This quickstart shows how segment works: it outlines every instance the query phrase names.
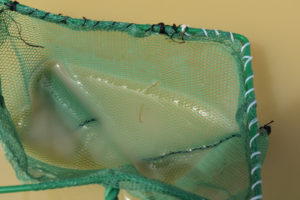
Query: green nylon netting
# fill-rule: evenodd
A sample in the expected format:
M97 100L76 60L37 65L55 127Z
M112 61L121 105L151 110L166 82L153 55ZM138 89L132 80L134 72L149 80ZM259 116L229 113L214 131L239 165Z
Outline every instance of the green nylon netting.
M2 95L0 101L0 136L8 157L17 174L18 178L25 183L38 183L31 185L24 185L22 190L37 190L96 183L104 185L117 194L119 189L126 189L127 199L135 197L150 200L164 199L168 200L183 199L259 199L261 194L260 179L260 169L267 147L267 136L263 131L258 134L252 78L248 41L242 36L221 31L165 26L159 23L157 26L75 19L48 13L5 0L0 0L0 70ZM0 192L9 192L3 187Z

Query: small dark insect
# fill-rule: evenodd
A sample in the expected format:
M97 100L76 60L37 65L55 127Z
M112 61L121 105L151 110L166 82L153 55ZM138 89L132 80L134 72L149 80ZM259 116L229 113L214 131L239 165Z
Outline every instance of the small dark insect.
M12 11L16 11L16 5L20 3L16 1L12 1L12 2L5 3L5 5L9 6L9 9Z
M275 121L273 120L263 126L259 128L261 129L265 129L268 135L272 134L271 133L271 128L270 124L271 124Z
M128 24L126 28L128 28L133 25L133 23L129 23L131 24Z
M169 34L166 30L166 26L168 26L163 23L161 21L160 23L151 25L151 27L145 31L147 32L151 30L151 31L155 32L154 28L155 26L159 26L160 30L159 28L159 33L162 34L166 35L173 41L177 43L182 43L186 42L184 40L184 36L185 32L182 32L181 35L181 40L183 41L179 41L181 42L175 40L174 37L175 34L178 33L178 29L180 26L181 25L177 26L178 25L174 24L171 26L174 31L172 34Z
M96 27L100 22L101 21L97 21L93 26L94 27Z
M164 23L160 23L156 24L160 27L160 29L159 33L168 35L166 31L166 27Z
M94 119L96 118L92 118L90 119L85 121L78 126L82 127L87 124L98 120Z
M82 26L86 26L85 25L87 21L87 18L83 17L84 22L83 22Z
M181 40L183 40L179 42L175 40L174 39L175 38L173 38L176 33L178 33L178 29L180 26L181 25L176 26L176 24L173 24L172 29L173 27L174 32L171 36L170 39L171 37L172 41L176 42L177 43L185 43L184 36L185 32L182 32L181 35Z
M62 23L67 24L67 19L70 17L66 16L65 16L63 20L59 21Z
M161 23L151 25L151 27L145 31L147 32L151 30L151 31L155 32L154 29L155 26L159 26L160 30L159 31L160 34L167 34L165 35L169 36L166 31L165 28L166 30L166 25L164 23L160 22Z

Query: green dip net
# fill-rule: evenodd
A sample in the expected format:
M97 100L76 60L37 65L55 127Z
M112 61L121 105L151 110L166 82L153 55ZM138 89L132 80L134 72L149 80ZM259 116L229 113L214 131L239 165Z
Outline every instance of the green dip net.
M105 195L106 199L116 199L120 189L126 191L129 196L147 200L182 200L205 199L220 200L261 199L261 185L260 170L267 148L268 136L265 130L259 128L256 116L256 103L254 94L249 41L243 36L222 31L191 28L184 26L169 26L162 23L155 25L144 25L73 18L49 13L6 0L0 0L0 74L1 78L0 109L0 137L8 159L15 170L18 178L25 185L0 187L0 193L49 189L89 184L101 184L107 188Z

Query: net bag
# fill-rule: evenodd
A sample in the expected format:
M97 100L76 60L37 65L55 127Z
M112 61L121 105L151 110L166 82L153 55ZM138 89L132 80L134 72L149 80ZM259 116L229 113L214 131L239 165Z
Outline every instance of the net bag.
M65 16L49 13L6 0L0 0L0 75L1 79L0 112L0 138L7 157L23 185L0 187L0 193L49 189L90 184L101 184L107 188L105 195L106 199L116 199L121 188L120 199L171 200L208 200L261 199L261 186L260 169L267 149L268 135L264 129L259 129L256 113L256 102L254 94L249 41L244 36L227 32L192 28L185 26L171 26L163 24L149 25L72 18Z

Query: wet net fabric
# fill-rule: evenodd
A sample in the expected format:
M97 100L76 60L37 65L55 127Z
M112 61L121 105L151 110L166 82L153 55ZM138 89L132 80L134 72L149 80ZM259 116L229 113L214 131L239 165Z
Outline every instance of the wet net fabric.
M16 171L18 178L27 183L39 183L56 182L51 188L60 187L67 180L83 180L87 183L97 183L110 187L124 189L120 194L120 199L221 199L248 199L260 190L258 185L254 190L250 188L256 179L252 174L253 166L261 164L266 150L267 138L261 135L254 144L260 151L260 157L256 163L251 158L252 149L248 146L251 139L249 124L251 116L255 116L255 109L249 106L254 97L253 93L246 93L245 81L248 77L241 49L245 43L226 32L204 31L200 29L187 29L187 35L179 27L163 27L165 32L161 32L161 26L140 25L114 22L102 22L83 19L75 19L47 13L20 5L0 1L0 52L1 100L0 136L8 157Z

